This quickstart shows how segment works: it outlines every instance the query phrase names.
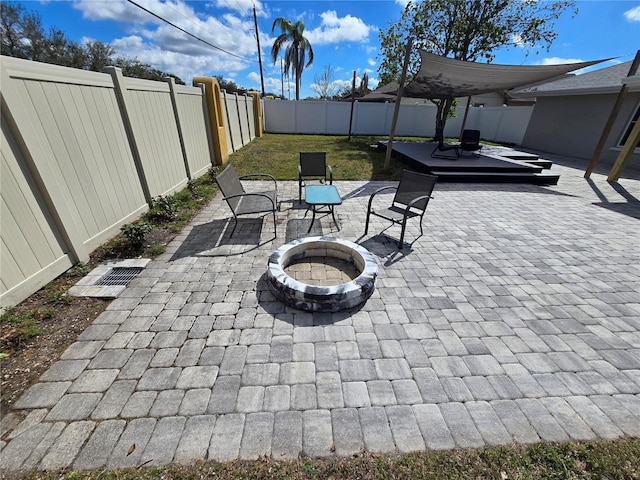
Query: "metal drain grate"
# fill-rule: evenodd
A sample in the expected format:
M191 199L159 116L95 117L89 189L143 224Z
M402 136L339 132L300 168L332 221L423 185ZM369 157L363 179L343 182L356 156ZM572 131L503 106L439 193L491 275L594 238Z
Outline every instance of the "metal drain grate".
M95 285L114 286L120 285L125 286L141 272L144 268L136 267L115 267L98 280Z

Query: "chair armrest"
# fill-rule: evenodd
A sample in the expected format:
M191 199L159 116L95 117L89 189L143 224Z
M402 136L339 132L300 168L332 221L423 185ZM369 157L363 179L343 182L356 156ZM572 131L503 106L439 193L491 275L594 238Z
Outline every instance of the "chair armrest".
M424 196L417 197L407 204L407 206L405 210L405 216L406 216L408 212L414 205L420 201L427 199L429 199L434 198L428 195L422 195Z
M252 173L250 174L244 175L239 177L240 180L247 179L253 177L265 177L273 182L275 186L274 188L277 192L277 182L274 176L264 173Z
M375 191L370 197L368 204L368 212L371 208L371 207L374 197L378 194L384 191L389 190L397 190L398 186L385 186L387 187L382 187Z
M326 167L329 173L329 184L332 184L333 182L333 171L331 166L330 165L326 165Z

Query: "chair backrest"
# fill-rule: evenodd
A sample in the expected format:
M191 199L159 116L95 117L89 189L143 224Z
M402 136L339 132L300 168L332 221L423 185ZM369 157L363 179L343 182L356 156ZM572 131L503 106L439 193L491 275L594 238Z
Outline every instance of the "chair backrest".
M393 202L406 206L414 199L421 196L427 196L427 198L416 203L413 208L424 211L435 186L437 180L437 176L419 173L407 170L404 170L401 177Z
M477 147L480 145L480 130L468 130L464 129L460 141L462 149Z
M300 152L300 174L303 176L326 177L326 152Z
M245 191L235 170L230 163L221 173L217 174L215 179L222 193L225 198L231 196L244 194ZM234 197L236 198L226 199L231 209L235 210L242 197Z

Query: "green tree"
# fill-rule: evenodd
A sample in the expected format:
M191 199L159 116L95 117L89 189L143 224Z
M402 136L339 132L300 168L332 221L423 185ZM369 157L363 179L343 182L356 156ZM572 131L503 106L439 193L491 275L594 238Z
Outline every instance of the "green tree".
M116 51L111 45L98 41L91 41L82 45L67 39L63 31L52 27L48 33L44 30L40 16L35 12L27 12L22 5L2 1L0 5L0 27L1 53L8 56L88 70L101 72L107 66L115 64L121 67L124 75L143 79L160 80L165 77L173 77L179 85L185 83L175 75L163 72L136 59L124 57L113 60Z
M143 79L159 81L166 77L170 77L174 78L177 84L184 85L184 82L178 77L172 74L168 74L140 61L138 58L120 57L115 60L115 64L122 69L122 74L126 76Z
M22 36L21 29L21 19L24 12L23 6L18 4L13 4L5 2L0 2L0 20L1 54L13 57L20 57L22 44L21 41Z
M117 51L109 44L98 41L90 41L84 44L84 49L87 55L86 62L87 68L92 71L102 72L104 68L113 64L113 57Z
M304 35L304 23L300 20L294 23L282 17L277 17L272 26L272 34L278 27L281 32L275 40L271 50L271 57L274 64L276 63L280 51L284 48L284 69L287 74L292 70L294 71L296 87L295 91L296 95L296 101L300 99L301 76L304 69L313 63L314 55L312 47L308 40Z
M237 93L242 95L247 93L247 89L237 85L233 80L228 80L224 79L221 75L216 75L215 78L216 78L221 89L226 91L228 93Z
M494 58L496 50L503 47L516 46L548 50L557 35L554 29L554 23L565 10L572 10L574 15L578 12L575 0L418 0L407 5L399 20L380 32L381 47L379 73L380 80L383 85L400 78L405 48L409 38L413 38L413 49L408 72L416 72L419 67L419 56L417 50L422 49L439 55L466 61L477 61L481 59L491 62ZM437 124L443 129L454 99L439 100L431 99L438 105Z
M48 46L47 38L43 28L40 16L33 11L22 16L21 23L22 40L21 57L30 60L44 62Z

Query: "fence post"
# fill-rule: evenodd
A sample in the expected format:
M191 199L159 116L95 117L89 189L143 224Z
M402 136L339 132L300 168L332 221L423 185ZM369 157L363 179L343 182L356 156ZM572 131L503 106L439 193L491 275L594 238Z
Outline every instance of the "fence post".
M176 123L178 136L182 153L186 174L189 180L192 180L192 176L190 170L184 138L177 103L177 98L175 90L175 79L172 77L165 77L163 80L169 84L170 94L171 101L175 119Z
M227 100L227 93L226 91L222 91L221 95L225 96L224 97L224 103L227 120L227 124L229 125L229 140L230 138L232 152L236 151L234 143L233 134L229 113L229 108Z
M258 138L263 136L262 115L261 101L259 92L251 91L248 94L253 98L254 106L253 111L255 127L255 134Z
M212 132L212 127L210 119L209 107L207 100L206 88L204 84L201 83L196 87L200 88L202 96L202 104L205 124L206 128L208 145L209 145L209 153L212 167L217 164L216 157Z
M119 104L125 130L128 139L139 180L146 202L151 206L152 198L149 186L143 166L128 110L128 93L124 84L124 79L121 68L117 67L109 66L104 69L104 72L110 74L115 88L116 97Z
M222 113L221 96L221 91L218 83L216 79L212 77L195 77L191 80L193 85L201 84L205 85L206 96L208 105L208 112L212 135L214 152L216 161L226 165L229 156L224 126L224 122Z
M240 98L236 91L235 93L234 91L235 105L236 103L236 109L238 117L238 124L240 131L240 141L241 147L245 145L243 132L242 123L242 118L240 112L240 108L239 104L240 102Z

